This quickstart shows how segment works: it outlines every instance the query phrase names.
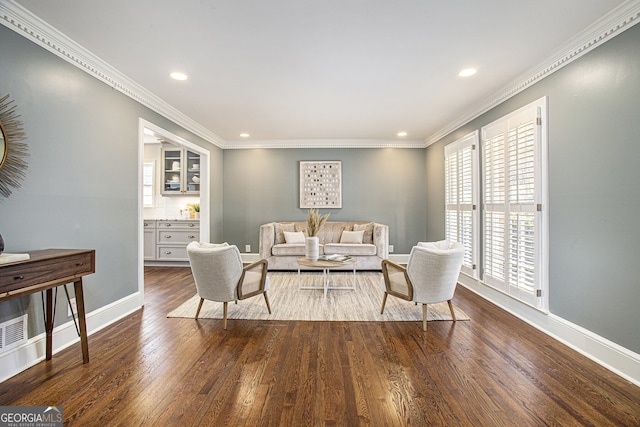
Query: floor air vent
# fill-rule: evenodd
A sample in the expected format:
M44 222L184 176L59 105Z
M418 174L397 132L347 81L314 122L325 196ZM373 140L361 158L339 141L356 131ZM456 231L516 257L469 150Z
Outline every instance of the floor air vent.
M17 318L4 322L0 324L0 353L19 346L27 342L27 313Z

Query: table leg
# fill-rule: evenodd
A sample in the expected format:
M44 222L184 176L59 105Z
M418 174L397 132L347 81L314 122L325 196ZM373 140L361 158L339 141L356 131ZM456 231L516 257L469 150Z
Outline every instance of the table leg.
M80 332L80 336L83 358L83 363L88 363L89 361L88 339L87 334L86 316L83 293L82 278L79 278L74 284L75 294L78 312L78 317Z
M326 299L329 286L329 269L323 269L324 289L324 298Z
M353 264L353 288L355 291L356 285L356 264Z
M52 348L53 326L53 289L51 288L45 291L46 296L45 321L46 343L46 360L52 360Z

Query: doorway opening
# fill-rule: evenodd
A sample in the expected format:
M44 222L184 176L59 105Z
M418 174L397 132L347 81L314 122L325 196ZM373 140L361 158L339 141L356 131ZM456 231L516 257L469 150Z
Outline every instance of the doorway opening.
M138 285L141 305L144 305L144 277L145 253L149 251L148 242L145 246L145 220L170 220L187 219L194 220L194 204L199 206L199 230L198 241L208 242L210 234L210 151L193 143L143 119L139 119L139 140L138 227ZM167 159L162 159L162 155L169 149L184 153L184 168L177 164L170 173L166 169ZM163 261L161 265L186 266L189 262L181 261ZM181 191L174 191L179 186ZM184 174L179 173L184 169Z

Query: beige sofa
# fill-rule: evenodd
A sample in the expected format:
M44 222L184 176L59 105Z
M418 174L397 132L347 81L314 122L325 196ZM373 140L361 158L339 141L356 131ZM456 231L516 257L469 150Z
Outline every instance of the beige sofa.
M381 270L381 260L388 258L389 233L387 225L370 222L326 222L318 234L320 246L320 254L335 254L348 255L356 259L356 270ZM272 222L261 226L259 238L259 255L268 261L268 270L298 270L297 259L305 255L305 243L287 243L285 239L285 232L297 232L301 231L306 234L306 222ZM359 231L364 230L362 243L340 243L343 231ZM354 267L350 265L342 268L348 270ZM300 269L307 269L305 266Z

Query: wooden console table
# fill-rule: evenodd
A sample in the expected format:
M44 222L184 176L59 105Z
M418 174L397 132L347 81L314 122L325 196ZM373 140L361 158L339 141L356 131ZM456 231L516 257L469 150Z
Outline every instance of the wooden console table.
M83 358L83 363L88 363L89 357L82 277L95 272L95 250L59 249L47 249L28 252L31 259L0 265L0 302L42 291L46 293L45 323L46 337L46 360L52 360L52 339L54 323L53 288L73 282L78 313L79 329Z

